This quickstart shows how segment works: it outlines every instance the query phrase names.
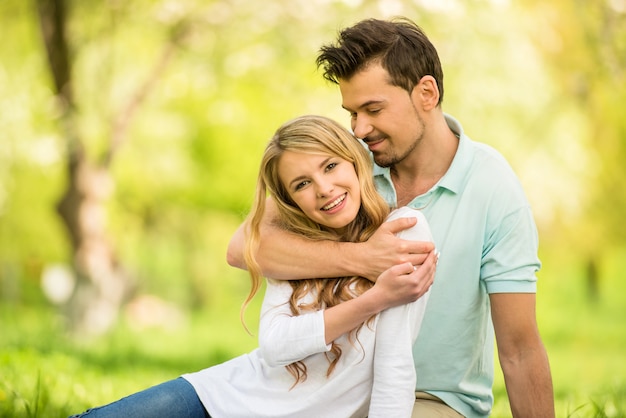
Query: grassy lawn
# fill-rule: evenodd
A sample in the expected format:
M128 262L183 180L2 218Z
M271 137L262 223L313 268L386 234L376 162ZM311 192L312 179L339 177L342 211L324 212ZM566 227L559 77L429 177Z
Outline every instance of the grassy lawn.
M106 337L81 341L63 336L59 319L52 310L8 307L3 306L1 311L2 333L0 340L0 417L66 417L71 413L77 413L91 406L109 402L130 393L175 377L186 371L194 371L225 360L253 348L257 341L246 334L236 321L223 321L223 314L198 314L176 329L148 329L138 330L122 325ZM239 318L235 309L227 314L232 318Z
M92 406L109 402L130 393L175 377L185 372L198 370L249 350L257 344L255 338L246 334L238 320L239 299L190 316L179 326L167 329L137 329L123 323L108 336L96 339L83 340L71 339L63 335L60 319L53 309L42 304L21 305L0 303L0 417L64 417ZM557 417L626 417L626 271L623 254L618 254L605 264L599 302L593 304L586 299L584 281L574 265L551 261L541 273L538 303L538 316L543 338L549 353L555 389ZM494 417L509 417L510 413L502 376L496 375ZM255 320L253 313L247 323L253 324ZM259 308L255 305L250 308L251 313Z

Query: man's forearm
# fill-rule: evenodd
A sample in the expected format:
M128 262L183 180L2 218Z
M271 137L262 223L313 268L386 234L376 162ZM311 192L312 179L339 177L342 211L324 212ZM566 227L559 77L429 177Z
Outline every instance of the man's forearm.
M498 354L504 377L513 417L518 418L554 418L554 397L548 357L537 327L535 310L536 298L535 293L491 293L490 297L492 317L498 348Z
M265 226L262 231L262 243L255 256L265 276L281 280L293 280L317 277L336 277L359 274L358 267L355 243L324 241L314 241L272 226ZM227 260L231 266L244 269L246 268L243 254L245 246L244 226L242 225L235 234L228 245Z
M521 357L515 361L502 362L503 372L513 418L551 418L555 417L553 388L548 359L544 346L540 344L538 348L523 353Z
M366 242L357 243L326 241L314 241L282 229L274 223L276 212L274 205L269 198L266 212L260 228L260 246L255 257L265 276L282 280L349 276L359 275L375 282L381 273L392 266L408 262L416 266L422 265L434 248L434 244L429 241L414 241L399 239L395 234L416 225L416 218L404 217L384 223L378 229ZM246 269L244 258L246 224L244 223L236 232L230 241L227 253L227 260L230 266Z

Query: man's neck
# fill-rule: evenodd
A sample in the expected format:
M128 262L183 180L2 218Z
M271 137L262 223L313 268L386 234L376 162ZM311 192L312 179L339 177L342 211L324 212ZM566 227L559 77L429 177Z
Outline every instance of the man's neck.
M406 159L391 167L390 171L396 192L398 206L403 206L411 202L414 198L427 192L444 176L451 164L457 150L459 141L455 134L450 130L442 115L440 120L435 124L412 153Z

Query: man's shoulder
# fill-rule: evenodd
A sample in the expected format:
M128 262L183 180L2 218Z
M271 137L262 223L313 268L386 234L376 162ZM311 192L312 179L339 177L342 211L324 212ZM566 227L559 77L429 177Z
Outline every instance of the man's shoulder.
M471 145L474 149L475 157L478 163L482 165L487 164L497 169L499 168L503 168L512 169L508 161L501 152L491 145L483 142L473 141L475 140L469 140Z
M473 148L472 172L482 178L484 178L494 184L514 182L518 183L518 178L511 165L501 152L489 144L470 140L471 147Z
M474 200L488 202L490 206L495 205L503 209L508 208L512 210L524 206L529 206L519 178L508 161L499 151L489 144L469 140L473 155L467 175L464 191L472 194Z
M449 114L444 114L448 126L456 136L461 140L455 158L465 162L469 161L472 166L477 167L481 167L488 170L499 170L512 171L511 166L502 153L492 146L484 142L477 141L473 139L465 133L459 121ZM459 164L463 166L466 164Z

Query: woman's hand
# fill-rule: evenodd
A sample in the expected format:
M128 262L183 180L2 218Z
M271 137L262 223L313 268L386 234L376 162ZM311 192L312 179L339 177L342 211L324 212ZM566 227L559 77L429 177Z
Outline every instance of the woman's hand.
M410 217L403 217L395 220L383 223L373 235L365 243L357 244L359 254L358 257L361 271L360 274L372 281L376 281L390 266L397 266L401 264L408 263L414 266L418 266L423 264L434 250L434 243L425 241L414 241L401 239L395 235L399 232L412 227L416 224L416 218ZM430 283L432 285L432 277Z
M421 265L415 266L409 262L398 264L386 270L377 278L375 286L370 290L377 293L377 297L386 309L391 307L413 302L426 293L430 288L434 281L438 256L434 250L429 252Z

